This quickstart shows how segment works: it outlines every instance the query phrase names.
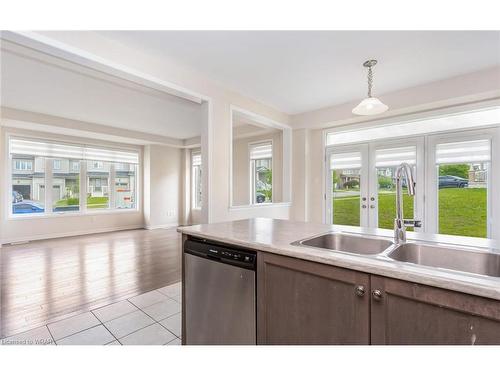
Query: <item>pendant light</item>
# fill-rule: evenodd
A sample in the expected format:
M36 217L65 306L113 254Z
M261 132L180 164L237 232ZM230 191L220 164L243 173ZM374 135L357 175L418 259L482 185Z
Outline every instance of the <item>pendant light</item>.
M383 103L377 98L372 96L373 75L372 68L374 66L377 64L377 60L373 59L365 62L363 64L364 67L368 68L368 97L360 102L352 111L353 114L360 115L374 115L382 113L388 110L388 106Z

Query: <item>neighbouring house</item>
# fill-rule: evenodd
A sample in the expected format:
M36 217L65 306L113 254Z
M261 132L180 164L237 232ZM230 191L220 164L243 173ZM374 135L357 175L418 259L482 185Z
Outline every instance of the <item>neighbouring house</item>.
M12 162L12 189L20 193L25 200L43 201L45 193L45 158L41 157L21 155L13 155ZM63 199L79 197L81 160L63 159L52 159L52 201L56 202ZM93 197L109 197L109 182L111 167L111 163L100 161L87 161L87 195ZM133 165L124 163L114 163L116 201L120 202L126 199L135 185L135 170Z

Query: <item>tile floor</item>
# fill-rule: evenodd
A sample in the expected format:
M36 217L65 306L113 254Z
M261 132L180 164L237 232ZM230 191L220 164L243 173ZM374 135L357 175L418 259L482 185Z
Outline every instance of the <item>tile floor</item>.
M118 302L81 314L12 336L0 340L0 344L76 345L181 345L181 283L176 283Z

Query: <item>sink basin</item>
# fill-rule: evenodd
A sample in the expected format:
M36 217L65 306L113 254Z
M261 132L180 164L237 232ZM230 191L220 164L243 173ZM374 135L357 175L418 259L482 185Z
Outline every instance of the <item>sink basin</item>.
M339 233L330 233L322 235L310 239L299 241L294 244L299 245L325 249L359 254L370 255L381 253L393 244L391 241L382 239L343 234Z
M486 251L476 250L450 248L446 247L414 243L406 243L397 247L387 255L388 257L398 261L407 262L426 266L435 267L495 277L500 277L500 253L491 253Z

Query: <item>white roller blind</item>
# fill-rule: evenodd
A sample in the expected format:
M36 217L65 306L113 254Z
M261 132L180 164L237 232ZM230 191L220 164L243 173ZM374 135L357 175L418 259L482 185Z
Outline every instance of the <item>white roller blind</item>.
M436 147L436 163L439 164L460 163L475 162L487 162L491 160L491 143L489 139L480 140L438 144Z
M361 152L349 152L351 153L346 153L332 154L330 160L330 169L352 169L361 168L362 162Z
M376 150L375 155L375 163L376 167L388 167L397 166L404 162L405 162L411 165L416 165L416 146L409 146L407 147L401 147L388 149L384 149Z
M251 145L250 150L250 158L251 160L272 158L272 143L270 142L268 143L264 143L253 145Z
M10 154L32 155L36 156L56 158L64 158L82 160L93 160L134 164L138 164L139 158L138 152L110 149L91 147L83 145L74 145L37 140L32 140L16 138L10 138L9 144Z
M201 153L199 152L192 152L192 165L195 166L200 166L202 161L201 158Z

